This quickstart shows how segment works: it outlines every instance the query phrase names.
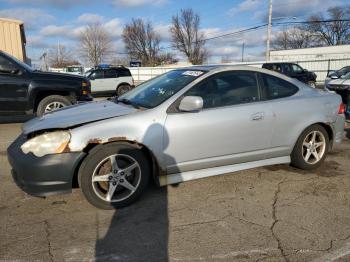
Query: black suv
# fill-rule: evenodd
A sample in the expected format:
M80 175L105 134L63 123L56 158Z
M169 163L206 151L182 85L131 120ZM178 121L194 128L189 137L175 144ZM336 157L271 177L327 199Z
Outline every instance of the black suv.
M29 66L4 52L0 51L0 116L17 115L30 115L35 114L39 116L51 111L79 102L92 101L90 82L85 77L68 74L45 72L33 69Z
M281 62L277 63L266 63L262 65L262 68L275 71L293 78L299 79L298 80L307 84L314 88L316 87L316 81L317 75L313 72L308 71L297 64L295 63L286 63Z

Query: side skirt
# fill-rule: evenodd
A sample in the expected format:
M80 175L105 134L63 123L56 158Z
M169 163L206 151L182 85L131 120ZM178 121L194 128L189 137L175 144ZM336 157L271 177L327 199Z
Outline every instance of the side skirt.
M238 164L224 166L216 167L185 172L181 173L177 173L159 177L159 182L160 186L162 186L193 180L208 177L224 174L230 173L243 170L260 167L265 166L280 164L286 164L291 162L290 156L286 156L284 157L280 157L250 162Z

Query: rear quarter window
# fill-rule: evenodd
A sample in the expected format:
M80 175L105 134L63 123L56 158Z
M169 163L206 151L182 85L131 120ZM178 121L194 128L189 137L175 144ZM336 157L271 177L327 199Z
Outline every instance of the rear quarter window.
M261 76L264 88L264 94L266 99L268 100L289 97L295 94L299 91L298 87L289 82L274 76L266 74L261 74Z
M118 77L130 77L131 75L130 71L127 69L119 69L118 72Z

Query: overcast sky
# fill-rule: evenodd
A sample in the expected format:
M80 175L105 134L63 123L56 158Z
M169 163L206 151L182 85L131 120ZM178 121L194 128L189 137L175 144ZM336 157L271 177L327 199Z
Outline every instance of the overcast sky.
M258 25L266 22L268 10L268 0L180 0L105 0L101 1L91 0L0 0L0 17L16 18L24 21L26 31L28 56L35 60L42 54L45 49L53 47L59 42L73 49L78 49L76 38L82 28L89 22L100 21L113 36L116 53L123 53L124 49L121 37L123 26L133 18L143 18L152 22L157 32L162 36L162 47L168 47L170 36L168 30L172 15L177 14L182 8L191 8L201 16L201 28L207 37L211 37ZM210 57L209 62L220 62L223 56L238 61L241 56L242 43L245 42L245 60L262 60L265 47L266 27L257 31L238 36L227 37L206 42ZM285 22L296 16L298 20L305 20L311 13L324 12L331 6L350 4L350 0L273 0L273 18L286 17ZM274 33L280 28L273 28Z

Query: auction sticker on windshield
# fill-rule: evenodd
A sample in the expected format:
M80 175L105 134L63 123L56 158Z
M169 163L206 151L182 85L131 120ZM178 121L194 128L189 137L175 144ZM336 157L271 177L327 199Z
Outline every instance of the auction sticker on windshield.
M193 76L197 77L203 74L203 72L201 71L186 71L181 74L183 75Z

